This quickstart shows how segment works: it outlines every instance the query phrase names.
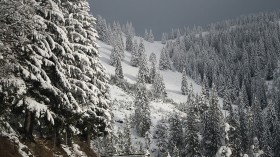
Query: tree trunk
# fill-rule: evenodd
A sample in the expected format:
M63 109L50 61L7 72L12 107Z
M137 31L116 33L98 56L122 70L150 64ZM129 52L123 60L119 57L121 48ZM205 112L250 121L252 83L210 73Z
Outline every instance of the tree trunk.
M31 140L35 140L33 138L33 132L35 117L35 113L31 112L30 115L31 113L30 118L30 123L29 132L29 136Z
M86 137L86 141L89 146L90 146L90 131L87 131Z
M67 130L66 128L65 135L65 144L68 145L67 138L68 138L67 135Z
M29 131L30 126L31 112L30 111L26 109L25 112L25 117L24 128L24 132L26 136Z
M25 111L25 115L24 130L25 138L33 142L34 141L33 136L33 125L34 127L35 114L30 111L26 109Z

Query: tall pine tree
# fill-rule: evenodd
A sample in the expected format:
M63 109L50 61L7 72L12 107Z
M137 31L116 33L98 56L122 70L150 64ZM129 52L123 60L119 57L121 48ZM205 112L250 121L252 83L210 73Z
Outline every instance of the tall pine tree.
M150 129L151 124L150 111L149 101L146 87L141 85L142 84L138 84L136 96L134 104L135 106L135 115L134 120L137 120L136 124L135 122L135 127L138 135L142 137L144 137L146 132Z

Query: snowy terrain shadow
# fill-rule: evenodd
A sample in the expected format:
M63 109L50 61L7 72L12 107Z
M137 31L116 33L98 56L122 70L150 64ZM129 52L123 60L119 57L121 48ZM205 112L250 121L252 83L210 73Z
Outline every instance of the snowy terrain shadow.
M111 50L109 48L108 51L103 51L102 53L108 56L110 56L111 52ZM103 48L106 49L108 48Z
M104 49L109 51L110 53L112 51L112 47L108 45L106 45L102 47Z
M135 80L137 79L136 76L134 76L130 74L125 73L124 76L128 78L128 79Z
M128 65L130 66L130 61L124 59L123 62Z
M110 59L109 59L105 57L100 57L100 60L109 64L110 63Z
M171 93L180 94L181 94L181 92L177 90L175 90L167 89L166 91Z

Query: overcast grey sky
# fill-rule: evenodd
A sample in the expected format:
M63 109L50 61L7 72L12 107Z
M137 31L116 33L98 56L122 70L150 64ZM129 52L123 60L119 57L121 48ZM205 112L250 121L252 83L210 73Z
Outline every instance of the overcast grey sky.
M173 28L182 28L185 26L190 26L197 25L204 26L210 23L233 18L251 13L255 13L263 11L270 11L280 9L280 0L89 0L91 6L91 10L94 15L99 14L106 18L107 21L111 23L115 20L120 22L121 24L131 20L135 28L137 33L143 33L145 28L152 29L155 35L159 38L162 32L169 32Z

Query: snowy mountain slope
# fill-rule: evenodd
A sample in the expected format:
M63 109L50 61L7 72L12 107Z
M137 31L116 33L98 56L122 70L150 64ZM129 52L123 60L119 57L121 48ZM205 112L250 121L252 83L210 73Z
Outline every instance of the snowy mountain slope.
M169 70L166 71L160 71L161 75L163 76L166 87L167 94L168 98L173 99L175 102L180 103L187 101L187 97L181 94L181 82L182 74L178 72L174 72ZM130 61L131 55L129 52L125 51L125 57L123 61L122 60L122 65L124 74L124 78L129 82L131 83L135 83L137 78L138 70L138 68L130 65ZM98 41L98 43L100 47L99 52L100 50L100 59L103 64L106 68L108 74L114 74L115 72L115 67L114 67L109 64L112 47L100 41ZM160 41L156 41L153 43L148 42L143 40L147 56L148 58L153 51L156 54L157 58L157 64L158 62L160 57L160 53L164 45L159 42ZM194 82L191 78L188 78L188 83L193 85L194 91L196 93L200 93L201 91L201 86L200 86ZM139 43L141 39L140 37L134 37L138 42Z
M110 85L110 94L112 102L113 121L114 119L113 129L116 136L119 130L124 130L126 116L133 118L135 110L134 103L134 96L130 93L126 92L120 88L114 85ZM150 149L155 155L157 148L157 140L153 138L155 132L156 126L162 118L170 117L171 114L177 112L179 116L186 117L185 113L178 110L174 104L169 103L165 103L161 101L150 101L151 116L152 124L150 130L151 138L151 142ZM178 72L169 70L163 71L161 70L160 72L164 79L164 82L166 87L167 97L177 103L183 103L187 101L187 96L181 94L181 84L182 74ZM138 71L138 68L130 65L131 54L125 50L125 56L122 62L122 66L125 80L130 83L136 83ZM98 41L99 46L100 58L102 64L106 67L108 75L109 74L115 75L115 67L110 65L110 57L112 46L108 45L101 41ZM157 41L153 43L143 41L145 47L146 53L148 58L153 51L157 57L157 63L159 62L160 54L164 45ZM144 147L145 145L145 139L138 136L132 122L131 125L131 137L134 149L139 150L140 148L139 142L141 142ZM194 82L191 78L188 77L188 84L193 86L194 91L197 95L201 93L202 87ZM141 37L134 37L134 40L137 40L139 44ZM218 98L221 105L222 105L222 99ZM149 88L152 86L148 84L147 87ZM124 41L125 43L125 36Z

